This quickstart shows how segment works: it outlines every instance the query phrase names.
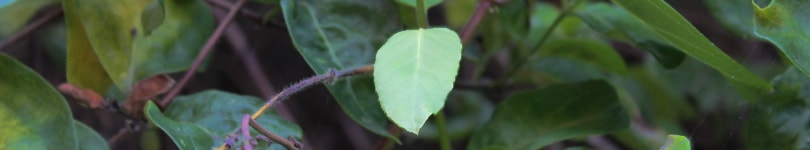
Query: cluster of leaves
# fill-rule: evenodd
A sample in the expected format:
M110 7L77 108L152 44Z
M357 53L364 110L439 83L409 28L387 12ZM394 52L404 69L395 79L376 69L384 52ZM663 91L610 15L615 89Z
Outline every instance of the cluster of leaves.
M765 66L768 78L784 70L769 82L725 54L664 0L612 0L612 4L585 0L563 0L559 6L545 1L442 0L270 0L265 2L279 6L294 45L316 74L334 74L333 69L344 70L374 65L373 74L346 77L325 85L345 113L368 131L398 142L400 137L387 130L389 120L413 137L440 141L445 146L451 140L468 138L467 149L538 149L565 140L581 141L593 135L610 135L624 146L635 149L690 149L691 145L686 137L671 134L691 134L679 127L681 120L694 118L695 112L708 113L725 100L746 99L736 112L749 112L742 129L745 146L752 149L785 149L806 148L809 102L805 85L810 85L810 66L808 49L802 46L810 35L805 15L810 3L797 0L771 0L765 8L751 1L704 1L718 18L739 35L768 41L777 46L788 65ZM172 85L172 80L159 80L165 74L186 71L213 30L214 22L210 9L200 0L130 0L112 1L62 0L66 29L66 74L68 83L123 102L130 116L148 121L162 130L182 149L208 149L227 143L240 127L242 115L259 111L264 102L259 98L213 90L177 97L169 106L159 106L150 100ZM90 128L72 118L64 98L41 77L11 57L0 55L0 115L6 121L0 125L6 138L0 139L0 149L107 149L106 142ZM0 36L8 35L22 26L18 17L29 18L35 9L59 1L47 0L0 2L0 21L17 22L0 28ZM278 135L302 140L302 131L298 126L270 111L255 119L261 126ZM622 42L649 53L651 57L638 64L628 64L610 42ZM458 33L469 20L481 6L487 7L479 29L470 34L480 34L480 41L463 41ZM437 6L443 6L449 27L428 27L426 11ZM278 143L259 142L255 145L262 149L282 149ZM453 86L467 81L483 90L464 90ZM516 91L502 90L513 84L528 84L531 89ZM507 74L489 75L490 65L500 65ZM473 72L459 71L462 60L472 62ZM699 109L688 103L684 94L696 97ZM496 61L496 55L506 55L507 61ZM21 12L19 16L9 16L6 12ZM450 114L445 123L444 110ZM508 97L491 96L494 92ZM428 122L432 115L436 123Z

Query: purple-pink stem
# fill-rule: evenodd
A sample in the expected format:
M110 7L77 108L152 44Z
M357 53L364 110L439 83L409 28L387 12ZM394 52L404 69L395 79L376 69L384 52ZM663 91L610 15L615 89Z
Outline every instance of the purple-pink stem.
M247 114L243 117L241 125L242 139L243 146L244 150L253 150L253 147L250 141L251 137L249 130L249 126L251 118L250 118L251 116Z

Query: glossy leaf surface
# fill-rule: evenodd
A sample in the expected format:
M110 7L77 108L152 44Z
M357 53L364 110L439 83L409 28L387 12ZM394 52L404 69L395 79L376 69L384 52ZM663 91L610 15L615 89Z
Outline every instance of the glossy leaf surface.
M732 81L736 87L746 92L761 93L768 93L774 90L769 83L751 72L724 53L705 37L682 16L663 0L611 0L641 20L651 29L660 36L674 45L688 55L695 58L699 61L719 71L728 80Z
M314 72L318 74L325 74L330 69L343 70L368 65L374 62L376 50L383 44L389 36L400 30L401 26L398 21L396 8L393 0L368 1L363 0L282 0L281 5L284 17L294 44ZM379 104L377 95L374 90L373 79L369 76L357 76L339 80L331 84L326 84L327 88L346 114L360 125L376 134L385 136L394 139L395 137L387 131L387 120Z
M144 112L147 118L158 127L164 131L174 142L179 149L187 150L188 149L212 149L214 146L214 141L211 135L206 130L199 126L191 123L183 122L179 122L165 116L160 110L154 102L149 101L144 108Z
M630 43L635 46L652 54L660 64L666 68L674 68L680 65L685 58L685 54L676 48L671 44L659 36L642 22L624 10L615 6L603 3L595 3L586 6L576 12L579 17L593 29L607 36L611 39Z
M212 31L214 27L213 17L208 6L203 1L187 0L133 0L111 1L71 0L64 0L65 16L74 18L78 22L68 27L72 30L83 29L88 42L99 59L99 61L116 86L123 91L128 91L135 82L153 75L169 73L185 70L189 66ZM143 20L149 20L150 15L141 16L146 11L163 11L163 21L156 27L144 26ZM145 9L149 3L159 3L159 9ZM67 65L82 65L70 63Z
M251 114L258 110L264 103L261 99L255 97L238 95L220 91L210 90L186 96L177 97L175 101L168 107L164 113L169 119L179 122L190 123L205 129L210 134L210 137L215 137L212 144L218 146L224 141L226 136L233 133L239 129L242 117L246 114ZM298 126L280 117L272 111L268 111L256 120L260 125L269 131L285 138L292 137L299 140L302 138L302 131ZM260 142L256 149L284 149L282 145L274 144L268 146L266 142ZM252 134L257 135L258 133Z
M416 134L431 114L435 113L442 109L448 94L453 87L461 58L461 41L456 33L446 28L406 30L395 34L380 48L375 61L374 80L377 92L380 96L380 103L384 112L394 123L408 131Z
M619 101L616 91L608 82L600 80L593 80L571 84L561 84L551 85L543 88L515 93L497 106L490 121L474 133L468 146L470 150L487 149L502 149L519 150L538 149L558 141L595 134L603 134L621 130L627 128L629 124L629 116Z
M810 43L810 20L808 20L806 15L810 13L810 9L806 9L810 6L810 2L801 0L774 0L766 7L762 8L752 2L755 7L754 13L755 17L754 19L756 32L756 35L769 41L778 47L782 53L798 70L802 71L805 75L810 76L810 50L807 45Z
M35 72L13 58L2 54L0 54L0 87L0 121L0 133L3 138L0 138L0 149L78 149L77 141L72 139L76 137L74 121L71 116L71 113L65 99L46 81Z

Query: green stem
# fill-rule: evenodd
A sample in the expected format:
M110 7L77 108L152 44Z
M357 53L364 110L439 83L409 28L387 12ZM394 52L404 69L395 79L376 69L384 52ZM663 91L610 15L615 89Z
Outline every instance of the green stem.
M424 29L428 28L428 26L426 14L427 11L425 7L425 3L424 0L417 0L416 14L417 24L419 28Z
M571 10L577 6L582 0L577 0L573 6L566 8L558 15L550 26L545 32L541 38L541 39L537 44L533 45L529 51L529 53L521 56L517 63L515 63L510 71L495 82L494 86L500 86L502 85L517 72L522 68L524 64L528 62L541 48L549 38L551 34L561 22L564 18L571 14Z
M448 135L447 127L443 110L441 110L436 114L435 115L439 130L439 134L440 140L441 150L452 150L450 139Z

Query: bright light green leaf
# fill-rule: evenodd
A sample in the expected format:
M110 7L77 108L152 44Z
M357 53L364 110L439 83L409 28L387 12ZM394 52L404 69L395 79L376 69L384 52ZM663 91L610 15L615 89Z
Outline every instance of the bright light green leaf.
M424 3L426 9L428 9L441 3L444 0L424 0L425 5ZM416 4L417 0L395 0L396 2L407 5L408 6L415 8L417 6Z
M661 147L661 150L691 150L691 145L689 139L683 136L679 135L669 135L667 140L665 144Z
M616 50L606 43L594 40L586 39L560 39L548 43L541 51L540 56L544 57L553 56L562 57L583 62L592 65L596 66L600 69L617 74L626 74L628 69L623 59Z
M807 7L810 7L810 2L799 0L773 0L767 7L761 8L757 5L753 3L755 10L755 17L754 21L756 31L756 35L769 41L778 47L786 58L795 66L806 75L810 77L810 61L807 60L810 58L810 48L807 46L810 41L810 20L807 20L807 15L810 11Z
M106 140L94 130L88 126L81 122L74 120L76 133L76 138L75 138L78 142L79 149L84 150L108 150L110 149Z
M165 132L174 142L178 148L183 150L192 149L212 149L214 146L214 141L211 135L205 130L201 127L197 125L189 123L175 121L170 118L167 118L160 110L153 101L148 101L148 102L144 109L145 114L148 119L154 124ZM223 103L218 105L224 105Z
M72 17L77 20L73 27L69 25L70 31L81 27L85 32L87 39L105 70L117 87L123 91L128 91L135 82L154 75L182 71L187 69L214 28L214 20L209 8L204 1L188 0L132 0L110 1L80 0L64 0L65 17ZM142 16L146 7L150 3L159 3L164 13L163 20L161 24L149 32L142 22ZM68 63L69 66L82 64ZM153 9L146 10L158 11Z
M674 68L680 65L685 58L685 54L676 48L670 43L659 36L642 22L624 10L605 3L594 3L586 6L582 9L576 12L578 16L594 30L600 32L612 39L632 44L640 49L647 51L653 55L660 64L666 68Z
M206 130L211 136L216 137L212 144L217 146L222 144L226 136L237 131L240 127L242 117L246 114L252 114L260 108L265 102L256 97L238 95L220 91L210 90L186 96L177 97L171 105L167 107L164 113L169 119L180 122L189 123L199 126ZM298 126L291 122L287 121L280 117L273 111L269 111L256 120L260 125L269 131L284 138L291 137L298 139L302 139L302 131ZM268 146L266 142L260 142L256 149L284 149L284 147L278 144L273 144ZM251 135L259 135L257 131Z
M416 134L431 114L438 112L444 105L447 95L453 87L458 70L462 47L460 39L456 33L446 28L406 30L395 34L380 48L375 61L374 80L377 92L380 96L380 103L383 110L392 121L409 132Z
M75 140L70 140L76 137L75 126L68 106L65 99L48 82L42 78L35 72L13 58L2 54L0 54L0 87L0 121L0 134L4 138L0 138L0 149L78 149L78 145Z
M36 12L47 5L51 5L58 4L59 0L0 0L0 22L4 23L0 28L0 39L10 35L18 30L23 26L28 23L31 17L35 15Z
M687 54L717 70L728 80L732 81L736 88L747 93L757 93L752 95L768 93L774 91L769 83L757 76L725 54L705 37L682 16L663 0L611 0L615 3L621 6L626 10L641 20L657 34L668 41Z
M385 41L391 35L402 28L397 17L391 17L397 13L393 0L377 0L373 1L361 0L311 0L307 1L291 0L282 0L281 5L284 17L294 44L298 50L316 74L325 74L330 69L342 70L373 64L375 52ZM346 114L356 122L372 132L393 139L397 139L387 129L388 122L377 100L377 95L374 90L374 84L371 76L359 76L339 80L326 86Z
M603 134L626 129L630 122L628 114L619 101L616 91L611 84L601 79L571 84L557 84L538 89L515 93L497 106L493 115L489 122L473 134L467 148L472 150L487 149L531 150L538 149L561 140L597 134Z

